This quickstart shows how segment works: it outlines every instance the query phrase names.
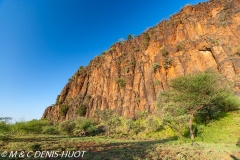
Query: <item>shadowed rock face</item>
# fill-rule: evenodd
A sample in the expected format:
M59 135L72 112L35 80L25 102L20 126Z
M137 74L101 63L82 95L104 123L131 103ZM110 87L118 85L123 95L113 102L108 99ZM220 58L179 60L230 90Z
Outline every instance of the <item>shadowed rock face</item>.
M61 121L67 119L73 119L79 116L76 112L81 105L87 106L86 113L86 117L91 117L96 109L112 109L118 114L130 118L134 118L137 112L148 110L151 114L156 108L156 97L158 92L168 89L169 80L176 77L199 71L204 71L208 69L221 72L229 81L233 82L233 87L236 93L239 94L240 80L240 0L213 0L208 2L203 3L192 6L186 6L177 14L171 16L170 20L166 20L134 39L113 45L105 54L97 57L89 63L87 67L79 69L73 76L63 89L55 105L48 107L45 111L42 117L54 121ZM63 104L69 106L66 116L60 116L60 109Z

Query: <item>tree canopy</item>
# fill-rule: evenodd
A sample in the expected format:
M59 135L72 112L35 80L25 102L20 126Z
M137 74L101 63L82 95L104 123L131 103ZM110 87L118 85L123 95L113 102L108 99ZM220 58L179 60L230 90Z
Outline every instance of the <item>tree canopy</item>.
M189 74L185 76L181 76L175 79L171 80L170 86L170 90L160 93L158 97L157 104L161 112L163 119L164 123L171 127L180 137L183 137L184 129L188 127L190 134L192 140L194 137L193 122L200 123L208 123L212 119L218 116L222 112L226 112L238 108L240 105L239 99L234 95L227 81L220 74L214 73L210 71L206 71L202 73Z

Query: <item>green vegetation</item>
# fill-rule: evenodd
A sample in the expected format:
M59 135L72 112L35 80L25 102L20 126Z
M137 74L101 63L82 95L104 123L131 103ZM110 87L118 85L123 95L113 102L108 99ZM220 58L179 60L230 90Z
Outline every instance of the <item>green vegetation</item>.
M155 86L157 86L161 84L162 83L158 80L155 80L154 83Z
M145 32L143 33L144 39L143 43L145 47L148 47L149 45L150 37L148 33L149 32Z
M45 126L42 131L43 134L52 135L54 135L59 134L59 133L56 127L54 126Z
M181 51L183 48L182 44L178 43L180 44L177 44L176 49L177 52Z
M0 152L16 150L35 151L35 150L50 151L56 150L61 151L71 151L75 150L86 151L84 159L154 159L235 159L240 159L239 148L236 144L239 138L240 127L239 123L240 119L240 111L234 111L227 113L220 119L215 119L206 124L200 124L197 126L198 132L194 143L189 142L186 134L186 143L176 139L176 133L172 131L172 129L162 123L162 119L158 116L155 115L147 117L148 112L139 112L137 119L128 119L114 115L112 110L107 109L96 111L99 119L96 121L82 117L71 122L71 121L56 123L50 123L42 128L42 132L44 132L45 127L52 127L60 133L55 135L44 133L44 135L40 133L23 134L22 129L18 127L20 124L5 124L10 130L15 129L14 136L10 137L7 142L0 139ZM37 120L40 123L47 120ZM0 127L1 132L4 127ZM29 127L33 125L25 125ZM34 129L26 129L30 131ZM30 122L23 122L26 124Z
M127 73L128 73L130 69L128 68L130 67L125 67L124 71Z
M121 64L121 60L116 60L116 64L119 65Z
M85 116L86 115L87 107L86 105L82 104L77 108L76 113L77 115L81 116Z
M127 37L127 40L131 40L132 39L132 35L129 34Z
M155 72L159 67L160 69L160 65L158 63L154 63L152 66L152 70Z
M124 88L126 84L126 80L123 78L119 78L115 80L117 81L115 82L119 85L118 86L122 88L123 86Z
M33 151L40 151L41 149L41 144L37 143L33 143L35 144L30 145L30 149Z
M229 46L227 47L229 51L232 51L232 46ZM239 49L239 51L240 51L240 50Z
M172 65L172 60L168 58L164 58L164 68L167 69Z
M83 159L189 159L240 159L239 147L235 143L239 143L240 123L240 112L239 108L240 104L239 99L235 97L227 81L221 75L207 71L203 73L197 73L188 75L171 80L169 91L159 93L157 100L157 105L159 109L153 113L147 110L143 111L136 110L136 115L132 120L118 115L111 109L96 109L92 118L79 117L73 120L67 120L60 122L50 122L44 119L42 120L20 121L13 124L9 122L7 117L0 119L5 121L0 122L0 154L4 151L17 151L21 150L28 151L52 151L56 150L61 151L87 151ZM87 94L79 108L84 109L80 111L79 115L84 115L85 104L92 98ZM61 105L60 111L64 117L69 109L67 105ZM120 86L125 86L125 79L120 78L115 82ZM159 85L162 83L158 80L154 80L154 85ZM140 103L140 97L134 99L135 103Z
M158 105L162 113L163 120L164 124L170 127L179 137L183 139L185 133L187 128L189 129L189 133L192 140L195 138L195 132L194 123L196 125L210 122L211 119L221 118L222 113L237 109L240 104L239 99L235 97L229 87L227 87L227 84L223 85L224 83L223 77L217 74L215 74L209 71L203 73L193 74L177 78L171 81L170 85L171 89L170 91L166 91L160 94L158 100Z
M60 115L65 117L69 109L69 106L65 105L61 105L60 108L59 113Z
M66 134L71 135L73 134L73 129L74 131L75 125L76 125L74 121L68 120L66 121L62 121L64 122L59 123L59 130L62 134Z
M85 136L95 134L93 133L97 131L97 123L92 120L93 119L83 118L78 118L80 119L76 119L75 122L75 127L73 131L74 133L74 135L79 136Z
M162 56L166 57L167 55L168 57L169 53L165 47L161 49L161 52Z
M217 40L212 40L211 43L214 44L218 45L219 43L219 41Z
M141 100L139 99L141 98L135 98L135 102L138 104L139 104Z

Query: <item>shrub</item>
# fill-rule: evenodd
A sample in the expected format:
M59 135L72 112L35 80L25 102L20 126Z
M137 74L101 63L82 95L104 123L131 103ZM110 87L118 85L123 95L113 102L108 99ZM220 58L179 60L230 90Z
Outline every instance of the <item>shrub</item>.
M40 151L41 149L41 144L37 143L33 143L35 144L31 144L29 147L32 151L37 152L35 151Z
M177 52L181 51L183 49L182 44L177 44L176 49Z
M168 56L169 54L169 53L165 47L161 49L161 52L164 57Z
M116 63L116 64L120 65L121 64L121 60L117 60Z
M130 65L133 67L137 66L136 65L136 60L134 60L130 62Z
M5 122L0 122L0 140L4 141L8 141L10 139L14 136L14 129L13 131L10 124L6 124Z
M133 38L133 36L129 34L127 37L127 40L132 40Z
M240 138L239 138L236 144L237 145L240 147Z
M127 36L127 40L131 40L132 36L130 34Z
M158 68L161 66L157 63L154 63L152 66L152 70L155 72L157 69Z
M164 68L167 69L172 65L172 60L168 58L165 58L164 61Z
M46 126L45 128L44 126L42 133L44 134L53 135L58 134L58 133L57 129L53 126Z
M160 85L162 83L158 80L155 80L154 83L155 86Z
M65 117L69 109L69 106L65 105L61 105L59 113L60 115Z
M117 83L119 87L125 87L126 83L125 79L123 78L118 78L117 80L116 78L116 83Z
M238 108L240 104L239 100L233 93L222 76L218 75L209 71L206 71L202 73L189 74L189 75L177 77L176 79L171 80L170 86L171 90L160 93L157 103L158 106L161 110L163 121L167 125L172 129L183 139L184 133L184 128L189 128L189 134L192 140L193 140L195 136L195 132L193 126L194 119L198 124L202 122L207 123L214 118L221 118L219 113L224 112L229 109L228 106L232 106L230 109L234 108ZM195 120L200 118L200 122Z
M146 32L144 33L143 34L144 38L144 42L143 42L145 47L148 47L149 45L150 37L148 33Z
M110 120L109 118L105 124L107 129L107 133L109 137L112 133L116 133L116 127L120 125L121 123L121 121L118 116L113 116L115 117L111 117Z
M144 123L147 132L153 132L157 131L161 126L162 128L161 124L162 126L161 121L161 119L154 116L150 116L152 117L147 117L147 120L146 118L144 122L145 124Z
M134 102L137 102L135 103L139 104L141 100L140 98L136 98Z
M105 110L96 109L94 113L94 117L103 122L105 122L113 116L113 110L111 109L103 109Z
M77 119L75 123L76 123L76 125L74 131L74 135L83 136L85 136L89 134L93 134L97 129L96 125L98 124L96 123L91 119L85 118L79 118L81 119Z
M18 132L19 133L28 133L37 134L42 133L44 127L49 125L49 123L46 119L42 120L38 120L34 119L32 120L27 122L21 121L23 122L16 122L13 126Z
M127 74L129 71L129 67L127 67L124 69Z
M82 104L77 108L76 113L77 114L80 116L85 116L86 115L87 107L86 105Z
M59 124L59 130L64 133L68 134L72 134L75 127L75 122L70 120L66 120L68 121L64 121Z

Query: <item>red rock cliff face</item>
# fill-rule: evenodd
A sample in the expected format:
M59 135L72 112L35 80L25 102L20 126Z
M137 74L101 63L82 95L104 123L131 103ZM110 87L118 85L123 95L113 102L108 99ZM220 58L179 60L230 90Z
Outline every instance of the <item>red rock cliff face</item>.
M240 0L213 0L193 6L186 6L178 13L174 15L168 20L162 22L136 38L120 43L114 45L104 54L95 58L87 67L79 69L61 92L55 105L47 108L42 117L55 121L59 121L67 119L73 119L79 116L76 112L81 105L87 106L86 117L91 117L96 109L112 109L118 114L132 119L138 111L143 111L148 110L151 114L156 108L156 96L158 92L168 89L169 80L178 76L184 75L198 71L203 71L210 68L213 70L221 72L229 81L233 82L235 92L239 95L240 79ZM70 106L65 116L61 116L59 112L62 105Z

